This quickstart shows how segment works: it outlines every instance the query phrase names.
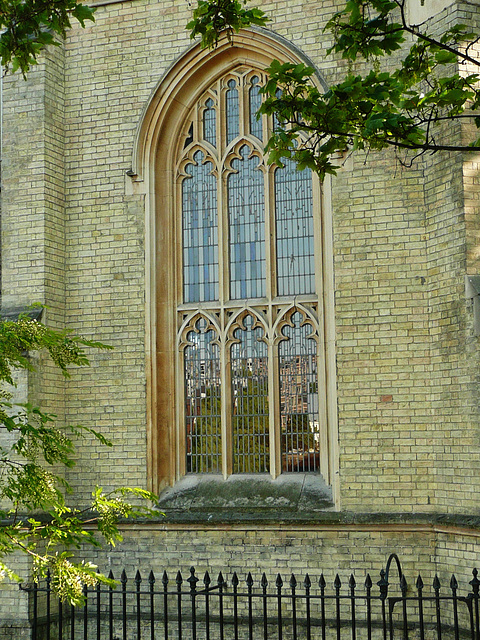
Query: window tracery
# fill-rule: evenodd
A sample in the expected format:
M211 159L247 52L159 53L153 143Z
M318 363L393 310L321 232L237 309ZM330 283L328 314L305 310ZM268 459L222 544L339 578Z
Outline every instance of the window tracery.
M241 67L216 80L197 102L186 125L185 143L178 159L177 197L182 243L177 312L179 369L184 373L184 401L179 413L180 442L184 442L184 460L179 463L186 473L267 473L320 471L320 450L324 418L320 415L318 371L324 365L318 314L319 274L314 248L322 244L314 220L314 187L310 171L298 172L293 163L287 162L284 168L267 166L263 154L269 123L256 115L261 102L260 85L266 80L262 71Z

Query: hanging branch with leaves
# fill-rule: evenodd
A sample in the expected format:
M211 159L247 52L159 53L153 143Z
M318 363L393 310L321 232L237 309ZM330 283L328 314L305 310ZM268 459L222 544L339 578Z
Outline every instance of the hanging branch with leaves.
M406 0L348 0L343 10L334 14L324 28L334 36L330 51L349 61L350 70L340 82L323 91L312 83L313 69L303 64L282 64L275 60L268 69L269 80L263 90L265 99L259 112L274 116L277 125L268 143L269 161L281 164L284 158L293 158L301 169L309 166L322 177L327 173L335 173L338 168L331 156L349 149L377 150L392 147L418 155L426 152L447 151L480 151L480 136L474 134L467 144L451 144L446 124L470 122L478 130L480 126L479 60L476 49L480 38L465 25L457 23L437 37L428 32L428 28L409 25L406 16ZM206 24L207 16L213 16L221 0L202 0L202 24L196 16L188 26L193 35L201 34L203 46L215 46L222 31L234 29L240 16ZM396 55L394 71L381 69L381 58ZM366 63L371 69L364 75L352 72L356 61ZM400 52L407 38L414 41L404 54ZM249 26L248 18L244 9L242 27ZM266 20L262 13L256 19Z
M33 577L37 578L51 572L53 590L61 598L77 605L83 600L83 585L92 585L99 581L111 583L91 563L73 561L70 549L89 544L99 548L102 541L112 545L122 539L118 526L120 519L146 517L160 514L149 506L157 497L144 489L123 487L107 494L99 487L94 488L91 504L82 510L67 505L65 498L72 490L61 473L61 468L74 466L74 437L91 436L109 448L111 444L99 431L78 425L59 428L54 415L45 413L30 404L11 404L12 393L5 386L14 384L14 369L34 370L29 355L35 351L46 350L65 377L70 377L69 366L85 366L89 364L85 348L105 349L110 348L101 343L84 339L64 331L55 331L23 314L17 321L0 321L0 379L4 387L0 394L0 429L4 434L0 451L0 531L0 573L14 579L20 579L6 562L6 556L19 550L30 556L33 562Z

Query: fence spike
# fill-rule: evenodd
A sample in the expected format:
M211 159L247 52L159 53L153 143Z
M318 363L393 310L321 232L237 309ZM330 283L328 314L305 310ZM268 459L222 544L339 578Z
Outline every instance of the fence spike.
M339 576L337 572L334 582L334 586L336 590L340 589L341 585L342 584Z
M420 574L419 573L416 583L416 587L418 591L421 591L423 589L424 585L424 583L422 579Z
M283 585L283 581L279 572L277 575L276 581L275 583L277 588L280 589Z
M48 588L51 582L52 578L51 577L51 573L50 569L47 569L46 578L47 589Z
M165 588L167 587L169 580L166 570L164 570L162 577L162 583Z
M297 581L293 573L292 574L290 578L289 584L292 589L296 588L297 584Z
M349 581L349 585L350 589L355 589L356 585L356 582L353 574L351 574Z
M308 573L307 573L304 580L304 588L308 590L309 589L311 588L311 581Z
M435 591L439 591L440 589L440 582L437 574L436 573L433 582L433 588Z
M126 585L126 584L128 580L127 575L125 569L123 569L121 574L121 578L120 578L122 585Z
M226 582L224 579L222 572L220 572L218 576L218 578L217 583L219 587L225 587L227 583Z
M366 589L371 589L373 584L371 579L370 574L367 574L365 581L365 585Z
M137 568L137 571L135 575L135 582L138 586L142 581L141 575L139 570Z
M252 587L254 583L253 578L251 574L251 572L249 572L247 576L246 583L248 587Z
M211 579L208 570L205 573L203 583L204 581L204 585L205 585L208 587L211 583Z
M156 580L154 574L153 570L151 570L149 574L149 576L148 581L150 585L154 585Z
M407 582L404 574L402 572L402 576L400 580L400 588L402 592L403 595L405 595L407 591L408 585L407 587Z
M326 586L326 582L323 573L322 573L319 579L319 586L323 592Z
M232 584L234 587L238 587L239 581L239 579L236 572L235 571L232 577Z
M176 577L176 583L179 587L182 584L183 580L180 570L178 570Z
M455 593L458 587L458 583L454 574L453 573L450 582L450 587L452 591L454 594L455 596Z
M114 580L114 575L112 571L113 570L110 570L108 575L108 579L113 580Z
M268 585L268 581L265 573L262 574L261 583L261 587L264 589L266 589Z

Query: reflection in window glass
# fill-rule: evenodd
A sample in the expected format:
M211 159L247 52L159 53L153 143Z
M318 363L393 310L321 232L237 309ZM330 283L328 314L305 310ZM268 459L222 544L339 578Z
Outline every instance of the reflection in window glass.
M319 428L317 378L317 342L310 336L313 327L309 324L302 324L302 315L296 311L291 318L293 325L284 327L283 334L287 339L281 342L279 346L282 459L282 471L291 471L302 472L319 470Z
M228 177L228 203L230 227L230 274L231 278L230 287L232 299L243 299L256 298L265 296L266 286L264 182L263 174L257 167L259 162L257 157L248 158L250 149L245 144L240 151L242 159L236 159L232 161L232 167L235 172Z
M269 468L269 421L268 398L268 367L267 346L261 339L263 332L260 328L253 328L254 320L251 316L247 316L244 321L245 330L237 329L234 335L240 342L233 345L231 353L233 406L233 437L234 473L245 473L268 472Z
M194 473L221 473L221 432L220 363L218 345L213 343L217 336L213 330L206 331L207 324L205 320L201 318L196 325L197 331L188 332L187 339L190 344L185 349L184 357L185 377L185 398L187 471Z
M312 211L312 179L310 170L297 171L294 162L287 160L283 169L278 168L275 172L275 199L276 221L277 251L277 281L278 295L296 295L313 293L315 289L313 216Z
M216 180L212 173L212 164L208 162L202 164L204 155L199 151L194 154L196 165L188 164L186 168L187 177L182 185L183 223L183 278L184 302L200 302L218 299L218 240L217 217L217 195Z

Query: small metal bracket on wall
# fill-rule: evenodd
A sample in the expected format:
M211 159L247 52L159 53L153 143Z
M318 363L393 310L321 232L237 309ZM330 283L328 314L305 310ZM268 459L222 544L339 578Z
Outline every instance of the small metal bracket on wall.
M473 312L473 330L474 336L480 336L480 276L473 276L465 275L465 293L467 300L471 301Z

